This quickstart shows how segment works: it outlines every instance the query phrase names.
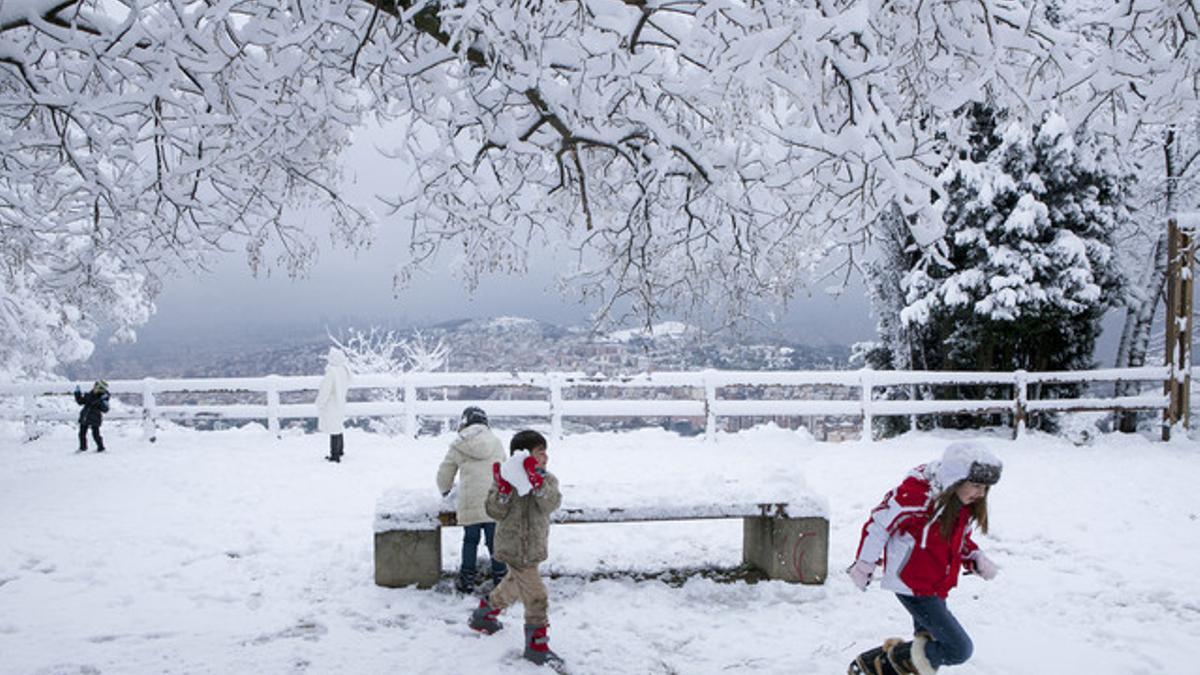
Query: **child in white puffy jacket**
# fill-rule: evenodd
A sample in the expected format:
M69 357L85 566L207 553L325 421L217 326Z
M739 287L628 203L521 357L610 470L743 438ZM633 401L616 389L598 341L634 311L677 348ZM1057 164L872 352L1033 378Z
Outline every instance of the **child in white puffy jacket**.
M485 501L492 482L492 464L506 460L502 442L489 427L486 412L472 405L463 411L458 432L438 470L437 486L444 496L450 492L457 473L459 477L456 511L457 524L463 527L463 540L460 573L456 588L462 593L474 592L477 570L477 548L483 535L491 560L491 579L498 585L506 572L506 566L495 557L495 534L496 524L485 512Z

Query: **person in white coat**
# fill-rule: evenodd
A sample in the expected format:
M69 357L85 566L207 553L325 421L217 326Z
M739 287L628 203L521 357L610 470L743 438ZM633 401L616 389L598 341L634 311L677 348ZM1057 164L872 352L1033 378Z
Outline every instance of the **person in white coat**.
M319 414L318 419L318 431L330 434L330 454L325 458L332 462L339 462L344 453L344 421L346 413L347 390L351 380L347 356L342 350L335 347L328 352L326 370L318 391L316 402Z
M485 512L485 503L489 489L493 481L492 467L495 462L504 462L506 458L502 442L489 427L486 412L474 405L463 410L458 433L439 468L436 479L439 491L444 495L449 494L454 482L455 474L459 475L456 510L457 524L463 527L463 540L460 573L456 587L460 592L469 593L475 589L477 566L477 549L483 534L491 560L491 578L497 585L507 572L506 565L495 558L495 536L496 524Z

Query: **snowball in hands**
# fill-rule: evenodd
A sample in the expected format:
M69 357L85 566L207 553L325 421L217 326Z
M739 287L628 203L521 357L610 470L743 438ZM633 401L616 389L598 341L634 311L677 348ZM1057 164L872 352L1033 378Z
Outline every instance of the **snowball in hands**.
M500 470L501 477L513 486L519 496L524 496L532 490L531 482L524 466L524 461L531 455L526 451L518 451L502 464Z

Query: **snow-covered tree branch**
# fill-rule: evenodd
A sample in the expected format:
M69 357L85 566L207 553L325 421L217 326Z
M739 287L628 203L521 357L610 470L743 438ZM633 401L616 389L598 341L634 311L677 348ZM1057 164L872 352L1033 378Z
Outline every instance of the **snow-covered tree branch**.
M897 204L918 245L926 247L943 235L941 172L964 133L954 111L980 100L1030 123L1054 108L1069 122L1132 144L1151 128L1195 113L1195 3L1179 0L1151 3L913 0L577 0L516 2L493 0L231 0L225 3L4 0L0 8L0 226L6 229L3 257L6 323L35 322L52 340L4 343L4 363L53 343L42 364L76 354L99 320L130 330L148 316L159 278L168 268L203 264L204 253L240 241L256 267L268 242L280 244L288 270L300 270L313 254L313 240L288 217L290 206L312 203L327 210L340 237L360 241L367 216L337 193L337 155L368 111L390 119L398 174L387 205L411 221L411 249L396 278L402 284L444 248L461 255L460 270L470 285L487 272L527 270L531 251L548 241L574 251L576 265L565 281L600 302L600 317L628 309L648 319L667 307L737 318L757 298L787 300L831 251L866 245L879 209Z
M162 275L178 267L203 267L207 255L231 245L243 245L253 269L272 263L262 258L266 245L282 251L279 262L291 273L301 271L314 254L314 240L288 218L290 207L316 206L329 215L334 233L352 244L363 237L368 213L339 197L337 158L369 99L358 94L349 66L371 11L361 3L231 1L226 3L5 0L0 5L0 256L0 321L6 328L0 347L0 367L7 371L44 370L59 360L86 355L99 323L111 323L122 338L150 316Z
M578 252L578 268L570 279L609 311L624 301L646 318L664 307L740 311L752 297L787 299L831 247L862 245L876 209L893 201L917 217L918 240L926 245L941 233L935 175L943 163L940 122L964 102L979 97L1018 99L1016 107L1037 113L1056 95L1060 74L1077 70L1065 57L1076 38L1017 3L873 2L726 3L700 1L591 0L553 3L474 2L438 10L438 34L452 36L410 63L403 88L387 93L406 131L396 153L414 168L393 206L412 217L414 265L430 259L448 242L464 250L469 281L488 271L525 269L530 241L563 239Z

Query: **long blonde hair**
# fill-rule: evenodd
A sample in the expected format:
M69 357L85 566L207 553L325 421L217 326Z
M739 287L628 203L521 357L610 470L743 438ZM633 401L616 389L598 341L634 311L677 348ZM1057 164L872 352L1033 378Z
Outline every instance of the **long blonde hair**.
M936 499L934 505L934 511L937 523L943 539L949 540L963 505L957 494L957 489L964 481L958 481L943 491ZM979 499L967 507L971 518L980 532L986 534L988 530L988 519L987 496L991 489L988 485L988 491Z

